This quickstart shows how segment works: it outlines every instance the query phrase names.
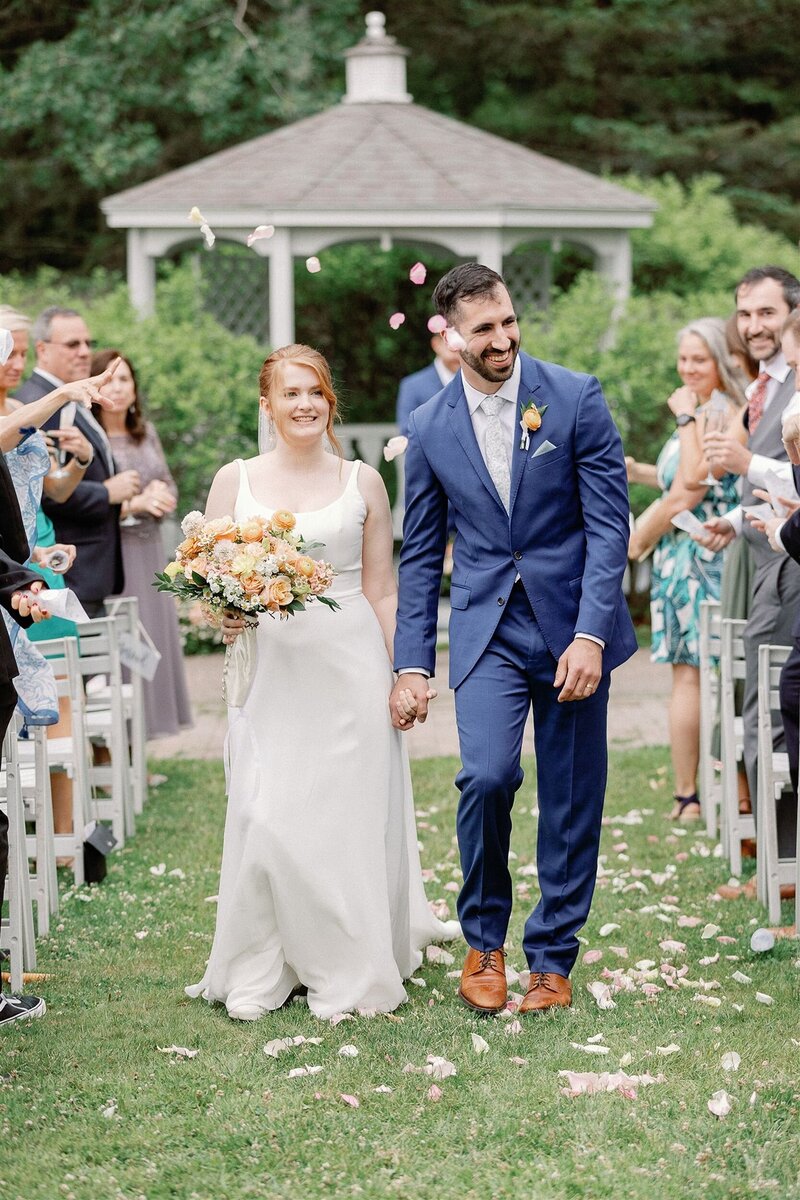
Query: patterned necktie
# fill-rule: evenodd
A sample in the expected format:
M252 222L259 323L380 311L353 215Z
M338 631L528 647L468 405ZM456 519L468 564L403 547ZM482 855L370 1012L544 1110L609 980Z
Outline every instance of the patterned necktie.
M485 396L480 406L488 417L485 442L486 465L500 497L508 512L510 502L510 488L511 484L507 442L506 435L499 414L502 405L508 403L502 396Z
M765 405L767 388L771 376L766 372L761 372L756 379L752 392L748 401L748 433L752 437L763 415Z

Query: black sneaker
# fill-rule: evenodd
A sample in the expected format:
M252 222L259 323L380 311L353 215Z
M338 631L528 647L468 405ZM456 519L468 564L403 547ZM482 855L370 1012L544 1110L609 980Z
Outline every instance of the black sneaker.
M31 995L16 996L10 995L0 995L0 1027L19 1021L28 1020L41 1017L46 1013L46 1005L44 999Z

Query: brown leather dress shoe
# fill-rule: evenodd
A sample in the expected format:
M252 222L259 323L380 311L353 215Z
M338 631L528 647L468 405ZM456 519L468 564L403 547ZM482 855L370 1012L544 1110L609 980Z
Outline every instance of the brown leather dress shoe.
M505 971L505 951L501 948L488 951L481 951L470 948L468 952L462 972L459 993L460 999L470 1008L479 1013L492 1014L500 1012L506 1005L508 993Z
M529 986L525 997L518 1010L520 1014L542 1012L554 1007L570 1007L572 1002L572 986L569 979L558 974L550 972L531 972Z

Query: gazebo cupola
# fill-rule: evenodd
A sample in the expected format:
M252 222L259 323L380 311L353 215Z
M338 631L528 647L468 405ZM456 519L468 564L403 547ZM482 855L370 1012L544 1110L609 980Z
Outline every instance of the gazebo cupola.
M255 225L273 224L274 237L255 242L249 254L268 260L268 285L265 289L253 257L253 304L267 306L266 338L273 347L294 340L294 262L345 241L378 241L384 248L395 241L443 247L458 259L477 259L498 270L524 267L524 259L514 251L531 243L573 242L586 247L621 302L628 295L631 279L630 230L650 226L655 205L646 198L586 172L412 103L406 84L407 51L386 33L383 13L367 13L365 37L345 53L346 90L341 102L315 115L254 138L105 199L101 207L111 227L128 230L128 284L134 305L142 315L154 310L156 260L197 237L187 219L191 206L198 205L220 240L243 244ZM509 281L519 304L533 295L512 272Z

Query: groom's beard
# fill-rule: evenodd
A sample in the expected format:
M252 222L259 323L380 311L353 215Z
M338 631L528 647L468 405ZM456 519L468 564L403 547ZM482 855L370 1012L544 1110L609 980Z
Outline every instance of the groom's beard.
M519 348L519 342L512 341L510 347L511 356L509 365L499 368L489 361L488 356L492 349L488 349L480 356L476 356L465 350L461 352L462 361L476 372L479 376L488 382L495 383L501 383L510 378L513 372Z

